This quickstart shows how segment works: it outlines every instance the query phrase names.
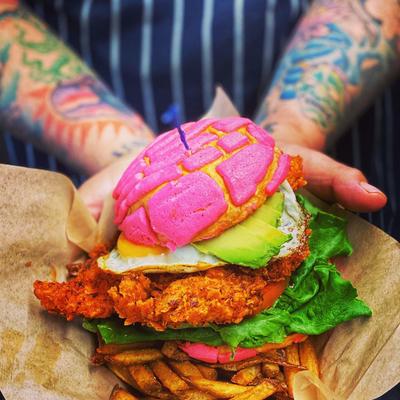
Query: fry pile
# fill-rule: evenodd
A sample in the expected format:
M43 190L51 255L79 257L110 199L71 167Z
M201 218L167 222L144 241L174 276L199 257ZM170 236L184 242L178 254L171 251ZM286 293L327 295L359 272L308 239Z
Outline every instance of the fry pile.
M281 349L274 349L243 361L220 364L208 364L194 360L180 350L176 342L152 343L139 343L126 345L104 344L97 348L92 360L97 365L105 364L123 381L132 387L132 393L125 390L116 385L110 396L110 400L161 399L208 400L214 399L255 400L272 399L283 400L293 398L293 378L297 372L307 369L319 376L318 364L316 354L311 343L308 339L301 343L296 343Z

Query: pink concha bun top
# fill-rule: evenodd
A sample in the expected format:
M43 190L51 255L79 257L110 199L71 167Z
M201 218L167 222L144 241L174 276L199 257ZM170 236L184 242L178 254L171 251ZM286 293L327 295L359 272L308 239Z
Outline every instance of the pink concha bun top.
M192 242L211 238L245 219L265 202L266 198L274 193L287 176L290 166L290 157L279 150L275 145L274 139L264 130L246 118L232 117L221 119L206 119L182 125L190 150L186 151L176 128L161 135L153 142L132 162L124 173L114 191L115 205L115 222L129 241L148 246L163 246L172 250Z

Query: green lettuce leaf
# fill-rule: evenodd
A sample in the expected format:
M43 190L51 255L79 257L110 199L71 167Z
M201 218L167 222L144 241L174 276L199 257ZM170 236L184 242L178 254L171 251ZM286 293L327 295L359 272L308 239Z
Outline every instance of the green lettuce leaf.
M134 326L124 326L121 320L110 319L85 322L85 328L91 331L98 330L106 343L127 343L156 340L181 340L216 345L226 344L232 347L256 347L268 343L278 343L283 341L286 336L292 333L301 333L309 335L317 335L323 333L341 323L357 317L372 315L369 307L357 297L357 292L350 282L342 278L334 265L329 261L332 257L351 254L352 248L346 234L346 221L342 218L322 211L302 196L298 196L298 201L310 215L310 227L312 231L309 243L310 247L310 255L293 275L289 286L272 307L251 318L234 325L212 325L208 327L200 328L169 329L161 333L152 329Z
M125 344L147 341L156 341L179 340L203 343L214 346L218 346L224 344L219 334L212 329L208 328L167 329L164 331L157 331L150 328L139 326L124 326L121 319L116 319L94 320L84 320L83 327L87 330L93 332L99 332L106 344L112 343Z

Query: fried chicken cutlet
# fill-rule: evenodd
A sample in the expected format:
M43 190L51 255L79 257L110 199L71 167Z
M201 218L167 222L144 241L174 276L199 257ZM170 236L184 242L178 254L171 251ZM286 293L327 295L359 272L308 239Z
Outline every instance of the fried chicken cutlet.
M255 270L234 266L218 267L206 271L188 274L152 274L134 273L119 275L101 270L97 265L96 261L98 254L92 254L93 258L84 263L77 269L75 277L67 282L47 282L35 281L34 292L41 302L42 306L50 312L61 314L70 320L77 316L89 318L106 318L115 314L124 319L127 325L138 323L162 330L168 327L178 327L182 325L200 326L210 323L224 324L238 323L246 317L253 316L271 305L271 294L278 296L284 289L291 274L308 255L308 247L305 245L292 255L274 262L266 269Z

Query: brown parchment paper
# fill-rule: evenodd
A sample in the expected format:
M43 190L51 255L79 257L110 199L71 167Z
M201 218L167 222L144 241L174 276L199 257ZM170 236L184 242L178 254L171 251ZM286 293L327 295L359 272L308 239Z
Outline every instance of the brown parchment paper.
M91 249L96 242L112 240L116 232L112 222L112 199L107 199L104 212L97 225L84 206L71 182L64 176L50 172L0 165L0 388L7 400L37 399L54 400L108 399L112 387L117 380L105 367L90 367L88 360L94 348L94 336L83 330L78 323L68 322L57 316L50 315L41 309L32 292L34 279L61 280L65 277L65 264L77 258L82 251ZM348 232L355 251L351 257L337 260L343 275L357 287L359 294L373 309L373 317L369 319L358 319L342 325L315 340L320 356L323 383L306 372L298 373L295 382L295 400L374 399L394 386L400 379L400 355L398 349L400 334L400 243L361 219L335 206L334 212L345 215L349 219ZM234 115L234 108L224 107L222 103L230 100L219 90L215 104L218 113L208 115L223 116ZM331 208L313 198L319 206L326 209Z
M49 315L41 310L32 292L32 285L35 279L63 279L65 275L65 264L76 258L82 250L77 245L89 250L96 241L96 223L85 208L70 181L60 174L0 165L0 388L7 400L38 399L48 400L75 399L106 399L113 385L117 380L106 368L92 368L87 361L93 350L93 338L76 323L67 323L58 317Z

